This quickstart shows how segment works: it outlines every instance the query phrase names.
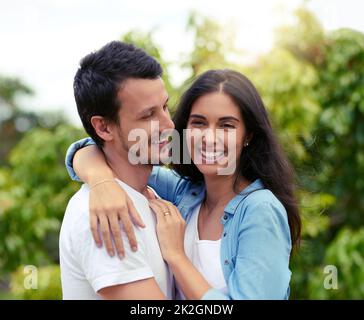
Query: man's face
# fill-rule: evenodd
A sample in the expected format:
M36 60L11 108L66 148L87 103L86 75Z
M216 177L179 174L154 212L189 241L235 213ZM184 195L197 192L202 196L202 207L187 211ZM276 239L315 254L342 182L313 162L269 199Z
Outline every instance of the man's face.
M123 154L127 156L132 146L137 142L132 139L127 139L131 132L142 132L146 138L142 145L147 148L149 164L152 157L161 156L161 151L167 149L164 148L168 141L168 137L160 134L165 130L169 130L174 129L174 124L170 116L167 103L168 101L168 94L161 78L153 79L134 79L130 78L124 82L118 93L118 100L121 101L121 107L119 113L119 126L115 126L118 135L114 135L115 139L115 147Z

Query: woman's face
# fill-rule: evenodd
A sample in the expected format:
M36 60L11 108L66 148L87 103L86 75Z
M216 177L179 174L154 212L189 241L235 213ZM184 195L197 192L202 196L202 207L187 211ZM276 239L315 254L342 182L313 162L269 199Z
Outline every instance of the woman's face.
M191 158L199 170L204 176L209 175L221 175L219 174L231 175L235 173L236 165L237 161L240 156L246 137L246 131L241 114L238 107L229 96L222 92L215 92L199 97L192 106L187 125L187 132L186 136ZM232 170L220 170L232 165Z

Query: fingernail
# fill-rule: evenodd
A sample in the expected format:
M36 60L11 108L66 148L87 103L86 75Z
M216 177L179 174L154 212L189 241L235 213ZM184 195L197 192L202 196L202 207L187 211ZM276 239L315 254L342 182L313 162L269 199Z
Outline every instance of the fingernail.
M119 253L118 256L121 261L124 257L125 256L121 253Z
M133 246L132 249L134 252L137 251L137 247L135 246Z
M110 251L109 250L109 254L112 258L114 256L114 252Z
M97 243L97 247L100 248L101 248L102 244L101 246L101 243Z

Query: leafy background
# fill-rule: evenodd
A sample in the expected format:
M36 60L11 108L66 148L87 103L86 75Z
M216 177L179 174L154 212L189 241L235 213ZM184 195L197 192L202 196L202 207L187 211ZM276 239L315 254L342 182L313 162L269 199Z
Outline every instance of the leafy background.
M162 51L154 39L152 31L148 33L133 29L121 36L121 40L131 42L141 47L161 61L165 71L164 78L170 95L173 109L185 87L195 76L208 69L215 68L233 68L247 75L257 86L269 111L272 122L283 146L294 166L297 174L298 196L304 225L302 246L291 261L292 278L291 283L291 299L364 299L364 66L364 34L355 30L343 29L327 32L311 11L303 7L296 11L294 23L277 29L274 46L269 53L261 56L253 63L236 63L245 54L234 47L234 31L197 12L192 12L186 22L187 31L194 36L194 49L180 61L180 67L188 71L189 76L181 87L174 87L169 79L169 62L164 60ZM69 123L63 115L58 113L37 113L23 110L17 103L17 97L34 94L32 90L21 81L1 74L0 82L0 299L61 299L58 248L58 236L63 214L69 198L80 186L68 178L64 165L64 158L67 147L75 140L85 136L85 132ZM34 265L38 267L38 290L24 289L25 265ZM329 265L336 266L338 273L338 288L329 290L323 287L326 275L324 268Z

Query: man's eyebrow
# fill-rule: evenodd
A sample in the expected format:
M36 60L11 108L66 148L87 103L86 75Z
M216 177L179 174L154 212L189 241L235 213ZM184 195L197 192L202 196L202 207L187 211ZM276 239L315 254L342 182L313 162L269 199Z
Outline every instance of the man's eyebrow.
M158 107L159 106L156 105L148 107L147 108L141 111L138 115L140 116L144 114L145 113L149 112L149 111ZM169 99L169 97L168 95L163 105L164 106L168 103Z

